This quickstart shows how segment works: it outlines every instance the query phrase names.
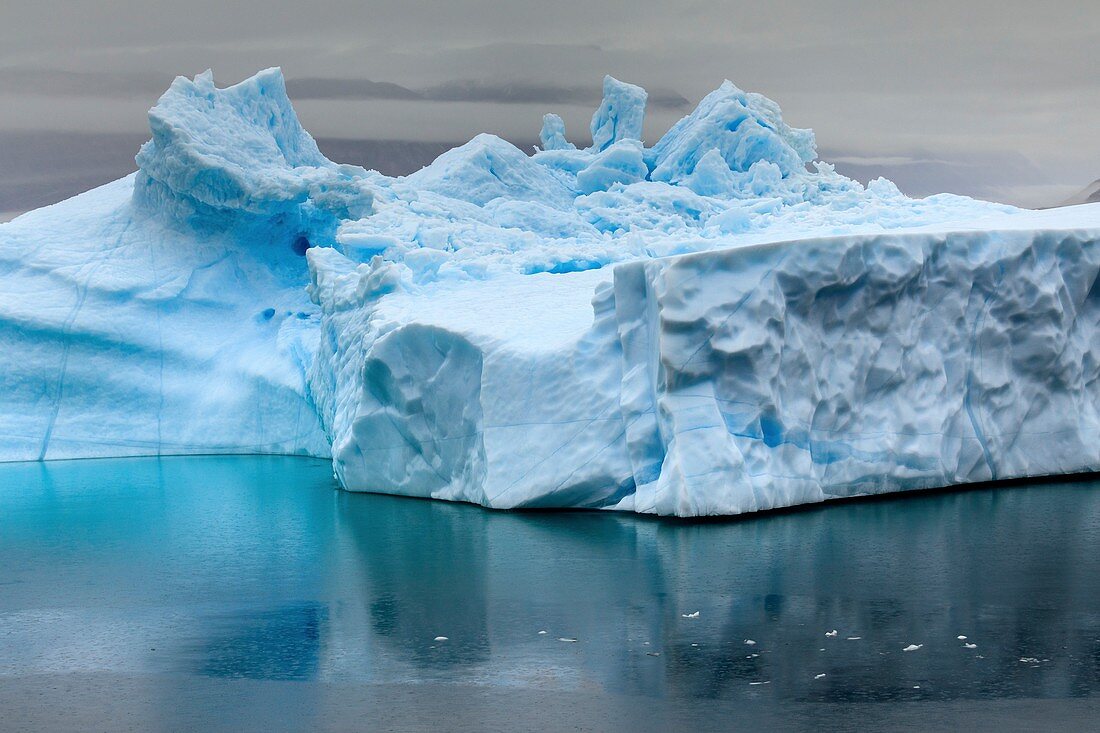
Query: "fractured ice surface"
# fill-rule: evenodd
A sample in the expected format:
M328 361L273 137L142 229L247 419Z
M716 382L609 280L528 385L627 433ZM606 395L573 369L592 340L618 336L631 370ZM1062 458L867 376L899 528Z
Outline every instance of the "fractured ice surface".
M0 226L1 458L8 460L113 455L221 452L295 452L330 456L345 488L470 501L494 507L596 507L680 515L732 514L848 496L1004 478L1100 469L1100 204L1037 213L945 194L913 201L882 178L864 187L816 160L813 133L786 125L776 104L726 82L649 148L641 140L646 93L608 76L588 148L572 144L556 114L544 117L539 149L531 155L492 135L480 135L416 173L399 179L326 160L296 119L277 69L220 90L209 75L177 80L149 114L153 138L137 155L137 174Z

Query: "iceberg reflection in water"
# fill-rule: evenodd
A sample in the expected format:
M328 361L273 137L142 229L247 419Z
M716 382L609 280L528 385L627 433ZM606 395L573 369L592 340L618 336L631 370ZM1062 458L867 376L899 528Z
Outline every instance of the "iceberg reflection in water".
M122 674L168 685L182 679L293 680L327 684L440 684L663 699L762 700L768 703L1085 697L1100 691L1100 615L1100 485L1093 480L990 488L865 501L724 522L667 521L601 512L499 513L471 506L337 491L327 460L266 457L196 457L0 465L0 687L36 675Z

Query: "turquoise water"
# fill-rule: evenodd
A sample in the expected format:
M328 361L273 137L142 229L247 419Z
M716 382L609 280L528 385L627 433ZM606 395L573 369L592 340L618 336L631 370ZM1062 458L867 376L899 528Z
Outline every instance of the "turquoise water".
M841 504L738 521L687 523L594 512L494 513L476 507L337 491L327 462L293 458L204 457L0 465L0 687L18 680L101 677L159 681L287 681L320 685L411 685L653 700L655 705L706 700L779 707L790 704L1083 698L1100 690L1100 483L1093 481L1004 487Z

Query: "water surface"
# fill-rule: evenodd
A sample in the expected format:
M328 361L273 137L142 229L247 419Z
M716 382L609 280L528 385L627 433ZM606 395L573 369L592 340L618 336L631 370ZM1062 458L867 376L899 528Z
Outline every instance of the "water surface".
M184 728L221 709L206 727L340 727L348 721L390 720L385 727L417 729L448 713L455 727L515 729L516 715L537 715L525 724L553 728L662 725L689 719L696 728L735 716L795 715L808 726L865 729L872 718L886 725L956 724L965 713L1003 730L1036 714L1088 721L1100 683L1100 482L1090 481L1022 485L841 504L738 521L691 523L598 512L498 513L471 506L340 492L327 462L292 458L205 457L0 464L0 705L29 727L124 717L138 728Z

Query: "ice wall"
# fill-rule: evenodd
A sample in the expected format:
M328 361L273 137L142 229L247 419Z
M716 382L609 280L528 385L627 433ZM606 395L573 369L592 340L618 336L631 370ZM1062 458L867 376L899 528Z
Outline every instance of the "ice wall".
M362 273L347 275L344 311L325 310L325 323L356 345L373 344L364 354L340 343L327 358L342 362L334 394L357 395L337 408L333 452L338 474L348 487L477 502L496 507L598 506L680 516L736 514L845 496L1099 469L1100 300L1096 296L1100 256L1100 227L1049 229L1038 227L938 234L916 231L816 239L631 262L603 272L497 280L436 290L431 299L405 294L367 314L352 291ZM482 309L479 321L455 314L473 306Z
M615 269L617 330L623 354L622 417L638 490L620 508L676 515L733 514L839 497L1001 479L1100 469L1100 338L1100 286L1100 228L1093 221L1089 228L893 234L821 239L626 264Z

